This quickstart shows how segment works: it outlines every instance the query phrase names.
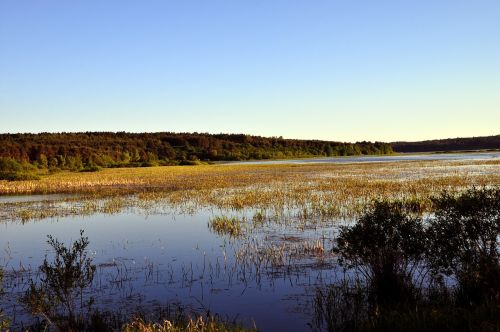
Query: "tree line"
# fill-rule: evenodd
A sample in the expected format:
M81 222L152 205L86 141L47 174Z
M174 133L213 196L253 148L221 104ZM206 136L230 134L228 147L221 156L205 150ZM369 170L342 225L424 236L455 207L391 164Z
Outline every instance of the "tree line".
M415 142L393 142L391 145L395 152L426 152L449 151L483 150L491 149L492 150L500 149L500 135L494 136L475 137L463 138L455 138L436 140L430 140Z
M234 161L329 156L338 156L384 154L393 153L390 144L378 142L369 142L347 143L327 141L284 139L280 137L263 137L238 134L174 133L165 132L161 133L94 132L69 133L13 134L0 134L0 157L10 158L16 162L33 165L40 169L65 169L74 170L91 169L97 167L144 166L190 164L202 161Z

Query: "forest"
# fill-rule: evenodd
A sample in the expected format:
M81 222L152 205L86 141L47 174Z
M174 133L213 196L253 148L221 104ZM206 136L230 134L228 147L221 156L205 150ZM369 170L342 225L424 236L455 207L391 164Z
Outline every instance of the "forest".
M494 136L473 137L463 138L455 138L435 140L430 140L414 142L393 142L391 145L395 152L441 152L456 151L500 149L500 135Z
M174 133L152 133L102 132L68 133L13 134L0 134L0 157L9 159L18 163L24 163L25 167L34 166L40 169L92 170L98 167L116 167L195 164L203 162L297 158L306 157L364 155L393 153L390 144L378 142L373 143L369 142L347 143L327 141L284 139L280 137L263 137L238 134Z

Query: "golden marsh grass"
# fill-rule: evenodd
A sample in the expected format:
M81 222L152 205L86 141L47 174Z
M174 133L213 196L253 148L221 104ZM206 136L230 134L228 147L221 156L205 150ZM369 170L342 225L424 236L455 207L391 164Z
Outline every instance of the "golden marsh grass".
M0 219L5 220L11 219L26 220L68 215L84 215L94 213L115 213L131 206L152 213L159 207L177 208L185 212L195 212L198 208L206 207L224 210L235 210L254 209L253 223L261 223L266 219L280 219L285 213L292 213L301 220L326 220L338 216L350 216L361 211L367 203L378 198L404 200L419 209L425 210L428 205L430 196L443 190L460 190L472 186L500 185L500 160L480 161L421 161L343 164L269 165L206 165L193 166L107 169L93 173L80 173L62 172L45 177L38 181L0 182L0 195L33 194L78 194L51 201L0 203Z

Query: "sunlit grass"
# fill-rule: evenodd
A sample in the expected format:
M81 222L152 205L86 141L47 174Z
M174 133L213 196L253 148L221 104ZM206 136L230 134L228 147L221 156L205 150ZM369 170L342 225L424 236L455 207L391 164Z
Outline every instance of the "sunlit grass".
M253 217L254 225L260 224L266 220L279 219L285 214L292 214L299 219L319 222L341 216L352 216L362 211L365 205L374 199L403 200L415 209L425 211L430 205L429 196L444 190L461 190L471 186L500 185L500 161L423 161L376 163L293 165L203 165L188 167L163 167L107 169L94 173L80 173L62 172L47 176L38 181L0 182L0 195L60 193L77 194L52 201L38 202L0 203L0 220L16 219L26 220L69 215L85 215L95 213L117 213L129 206L151 212L160 207L176 208L186 212L193 212L202 207L241 211L252 209L259 212Z
M233 237L237 237L243 234L243 223L238 218L234 217L221 216L217 216L210 219L209 222L209 228L218 234L227 234Z
M190 319L186 324L177 324L167 320L161 323L154 323L146 322L141 319L136 319L130 323L126 324L122 330L125 332L233 332L256 331L258 330L255 328L249 329L235 324L220 322L213 318L207 318L199 317L196 319Z

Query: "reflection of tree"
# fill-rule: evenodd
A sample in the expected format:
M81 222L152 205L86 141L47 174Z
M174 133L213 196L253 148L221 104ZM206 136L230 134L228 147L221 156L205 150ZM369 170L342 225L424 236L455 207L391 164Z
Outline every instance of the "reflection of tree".
M83 237L83 229L80 233L80 238L68 247L51 236L48 236L48 243L55 252L54 260L50 263L46 257L43 263L39 268L41 276L38 282L31 281L28 289L20 301L34 314L42 316L48 324L54 325L61 330L78 330L84 322L83 312L86 308L89 310L94 299L84 300L83 294L85 289L91 285L96 268L92 263L92 259L87 256L88 237Z

